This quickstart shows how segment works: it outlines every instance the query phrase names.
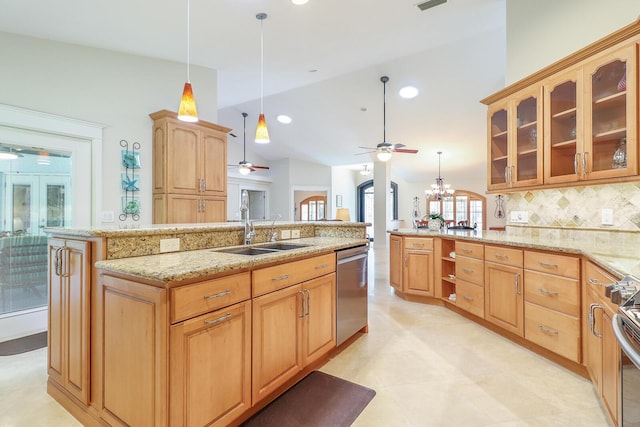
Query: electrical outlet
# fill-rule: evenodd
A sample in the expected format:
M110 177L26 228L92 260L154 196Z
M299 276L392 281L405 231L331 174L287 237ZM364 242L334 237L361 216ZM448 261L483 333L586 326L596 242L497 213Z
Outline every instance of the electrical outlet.
M115 216L114 211L102 211L101 216L101 221L104 223L110 223L114 222L115 218Z
M180 239L178 238L172 238L168 239L160 239L160 253L172 252L179 251L180 249Z
M283 240L290 239L291 237L291 230L281 230L281 239Z
M601 211L601 225L613 225L613 209L607 208L603 208Z
M510 219L512 223L527 223L528 221L528 212L526 211L513 211L512 213L511 211Z
M300 238L300 230L291 230L291 237L295 239L296 238Z

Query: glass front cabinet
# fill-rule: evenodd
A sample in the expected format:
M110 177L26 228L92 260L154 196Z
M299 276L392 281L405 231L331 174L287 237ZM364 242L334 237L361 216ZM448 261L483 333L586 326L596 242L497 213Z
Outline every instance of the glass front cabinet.
M636 43L626 47L603 53L591 61L549 78L544 86L545 157L544 162L544 183L549 184L631 176L637 175L636 119L634 115L636 110Z
M541 87L521 91L504 102L491 105L488 110L489 124L488 130L489 148L488 156L489 160L488 189L495 190L517 187L538 185L542 183L542 155L541 144L543 131L541 118L542 116Z

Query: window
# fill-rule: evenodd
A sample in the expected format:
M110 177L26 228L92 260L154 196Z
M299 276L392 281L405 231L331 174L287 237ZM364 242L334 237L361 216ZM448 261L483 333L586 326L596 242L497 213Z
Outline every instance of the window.
M300 204L300 221L311 221L322 220L326 219L325 209L326 203L326 197L322 196L314 196L304 199Z
M454 196L440 201L436 201L428 200L428 214L437 213L441 214L449 225L467 225L472 226L477 223L477 229L482 229L486 228L486 213L485 208L487 199L483 196L469 191L460 190L456 190Z

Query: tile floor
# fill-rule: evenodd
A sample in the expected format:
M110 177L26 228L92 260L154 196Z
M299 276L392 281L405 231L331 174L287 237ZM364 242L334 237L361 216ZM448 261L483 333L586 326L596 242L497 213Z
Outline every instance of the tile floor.
M323 371L375 389L377 394L353 425L362 427L446 426L608 426L607 421L590 382L503 338L443 308L403 301L393 295L388 284L388 265L386 253L370 252L370 331L322 367ZM46 394L46 348L19 355L0 357L0 427L75 426L81 425Z

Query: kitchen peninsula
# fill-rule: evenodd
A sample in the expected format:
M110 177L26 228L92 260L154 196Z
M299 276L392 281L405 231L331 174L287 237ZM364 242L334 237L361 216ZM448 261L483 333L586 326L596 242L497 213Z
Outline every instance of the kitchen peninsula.
M613 424L617 425L619 413L619 384L621 359L610 321L619 308L606 294L606 286L628 275L640 277L640 261L634 255L640 242L638 233L592 230L576 230L511 226L505 231L430 231L419 229L390 230L390 283L397 295L405 299L444 306L545 357L591 380Z
M248 417L317 366L336 348L336 250L367 244L364 223L326 222L287 222L256 224L253 248L277 247L252 256L228 251L242 248L244 226L238 223L163 225L124 229L49 229L50 272L48 393L85 425L230 425ZM268 235L283 230L295 231L301 238L268 243ZM173 252L159 253L168 246Z

